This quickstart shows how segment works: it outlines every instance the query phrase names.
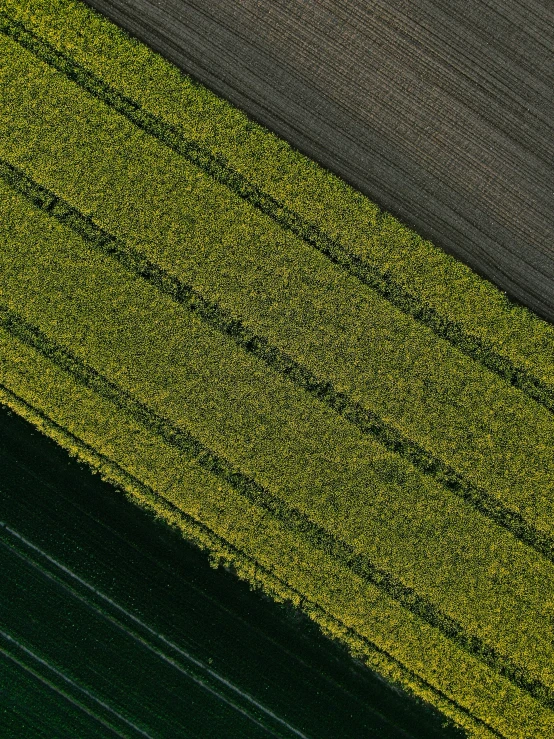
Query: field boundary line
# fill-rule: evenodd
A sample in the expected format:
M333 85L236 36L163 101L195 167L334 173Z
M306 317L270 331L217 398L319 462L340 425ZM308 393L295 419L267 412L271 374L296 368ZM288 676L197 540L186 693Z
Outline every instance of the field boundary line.
M273 494L223 457L214 452L188 432L159 415L88 365L71 352L57 344L38 329L28 323L4 305L0 305L0 326L15 338L33 348L60 368L72 375L83 385L112 403L169 444L180 450L203 469L221 479L254 504L267 511L292 532L306 538L311 545L324 551L352 572L376 587L407 610L438 631L463 651L479 660L550 710L554 710L554 690L478 637L467 633L462 625L394 576L374 565L369 556L356 552L354 547L337 538L324 527L311 520L308 516Z
M71 229L91 246L114 259L134 275L142 278L216 330L233 340L237 345L341 416L363 433L374 438L390 451L396 454L465 502L482 515L508 531L516 538L550 561L554 564L554 537L540 531L526 520L521 514L505 505L484 489L469 482L452 467L403 434L376 413L351 400L347 393L337 391L331 381L321 380L312 372L280 349L270 344L266 338L255 333L214 301L209 301L192 287L172 275L121 239L115 237L97 225L92 220L51 191L38 184L22 171L0 158L0 176L35 206Z
M18 649L49 670L99 706L107 712L135 731L136 733L149 739L155 739L153 737L100 698L92 693L85 687L65 674L59 669L24 645L11 635L0 629L0 638L13 645ZM120 736L125 736L104 721L99 717L95 716L98 720ZM28 668L8 652L8 655L26 669ZM2 650L5 654L8 650ZM88 713L93 714L89 711L85 711ZM81 704L77 704L81 708Z
M389 270L382 270L346 249L341 243L248 180L245 176L233 169L221 154L211 152L208 148L185 136L177 127L146 111L138 103L119 92L16 20L0 10L0 31L44 62L63 74L81 88L125 117L137 127L198 167L205 173L302 240L322 253L334 264L366 285L405 314L422 324L451 345L498 376L509 385L513 386L554 414L554 388L505 356L497 352L492 343L465 330L461 324L446 317L411 293L396 280Z
M285 592L289 601L296 603L305 612L315 613L323 617L323 621L336 625L341 633L362 644L371 652L382 655L391 664L396 666L419 686L429 690L472 721L485 728L500 739L507 739L498 731L415 672L383 648L379 646L315 602L310 600L288 583L206 525L181 509L174 503L103 454L49 417L45 412L34 406L0 381L0 404L5 404L19 415L24 415L34 423L44 433L52 438L61 437L71 447L78 450L76 455L90 467L99 471L103 480L117 488L122 488L127 496L145 507L155 515L160 516L160 508L164 510L167 523L175 525L175 519L190 528L187 534L200 549L215 552L218 558L222 558L233 566L247 561L255 574L251 583L255 585L257 573L262 573L265 579L261 582L271 591L281 595ZM44 424L48 432L39 425Z

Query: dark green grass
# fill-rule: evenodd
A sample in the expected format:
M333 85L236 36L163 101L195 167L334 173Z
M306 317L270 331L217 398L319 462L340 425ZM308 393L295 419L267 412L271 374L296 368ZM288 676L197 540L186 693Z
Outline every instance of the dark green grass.
M65 690L41 674L40 665L27 664L20 654L19 658L10 652L18 650L13 650L0 652L0 721L2 736L6 739L75 739L113 739L117 734L94 717L93 713L78 705ZM27 662L34 662L27 657Z

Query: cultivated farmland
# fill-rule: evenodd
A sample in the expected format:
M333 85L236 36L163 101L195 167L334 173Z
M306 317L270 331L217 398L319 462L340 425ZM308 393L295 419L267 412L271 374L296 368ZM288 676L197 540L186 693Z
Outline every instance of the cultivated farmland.
M79 3L35 1L4 3L0 19L0 198L0 399L114 483L137 502L156 511L220 561L232 563L241 576L278 599L292 601L360 658L439 708L475 736L548 737L554 732L553 610L554 604L554 329L342 183Z

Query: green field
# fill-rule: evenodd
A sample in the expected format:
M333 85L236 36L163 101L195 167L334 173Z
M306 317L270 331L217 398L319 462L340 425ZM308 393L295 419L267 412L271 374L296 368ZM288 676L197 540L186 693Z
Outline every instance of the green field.
M371 666L433 704L476 737L550 737L554 732L554 515L554 329L357 193L76 1L6 0L1 4L0 165L0 400L89 464L140 504L151 508L212 554L214 563L231 562L242 577L278 599L291 600Z

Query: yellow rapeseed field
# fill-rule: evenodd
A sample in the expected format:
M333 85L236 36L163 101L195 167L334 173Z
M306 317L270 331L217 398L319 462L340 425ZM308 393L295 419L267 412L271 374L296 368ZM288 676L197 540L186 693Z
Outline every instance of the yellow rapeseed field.
M554 328L381 210L376 205L80 3L72 0L2 0L0 7L0 399L138 502L154 511L210 552L213 562L232 564L239 575L279 600L291 600L371 667L433 704L474 737L550 737L554 735Z

